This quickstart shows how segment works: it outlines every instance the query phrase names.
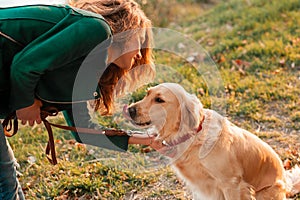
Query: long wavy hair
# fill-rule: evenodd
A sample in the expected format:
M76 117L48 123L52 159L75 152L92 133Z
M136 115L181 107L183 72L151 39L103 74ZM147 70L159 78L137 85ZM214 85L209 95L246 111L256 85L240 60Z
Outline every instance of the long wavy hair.
M145 37L140 49L142 57L141 59L136 59L130 70L124 70L112 63L108 66L99 81L98 84L101 93L101 97L95 101L94 108L99 111L101 115L111 115L114 107L114 99L128 92L132 92L133 91L142 85L153 80L155 74L155 70L153 62L152 49L152 29L151 31L152 24L150 20L149 20L136 2L132 0L77 0L69 2L71 6L96 13L102 15L112 29L113 39L112 45L115 45L119 48L125 48L126 43L129 39L126 33L123 38L121 33L130 31L132 37ZM114 35L121 36L115 38Z

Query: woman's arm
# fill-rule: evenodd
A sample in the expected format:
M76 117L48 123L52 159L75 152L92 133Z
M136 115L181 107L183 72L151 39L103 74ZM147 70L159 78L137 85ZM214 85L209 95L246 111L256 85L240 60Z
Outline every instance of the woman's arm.
M150 146L153 142L154 138L153 136L143 135L137 134L133 134L133 135L129 137L128 144L138 144Z
M18 110L22 108L33 106L35 97L34 92L40 78L49 71L60 68L78 58L87 54L100 43L110 37L110 30L108 25L103 20L89 17L84 17L76 21L67 26L65 24L62 28L63 23L59 24L49 31L32 42L16 55L11 66L11 74L10 78L11 88L10 104L11 110ZM31 116L23 120L36 120L36 116ZM34 105L31 109L35 109ZM24 112L21 109L20 112Z
M72 134L76 140L78 142L95 146L113 150L122 151L126 151L128 147L128 142L129 136L126 135L122 136L107 136L103 134L92 134L72 132ZM78 127L95 129L100 131L106 129L98 124L92 122L88 107L86 102L82 103L79 103L73 104L72 109L70 109L63 111L64 116L68 125Z
M15 110L32 105L34 102L34 91L41 76L45 74L49 71L64 67L65 65L82 56L85 56L95 47L110 36L108 25L102 20L95 18L86 17L81 19L80 19L65 27L60 27L59 24L50 31L36 39L15 56L11 68L11 74L10 78L11 84L11 105Z

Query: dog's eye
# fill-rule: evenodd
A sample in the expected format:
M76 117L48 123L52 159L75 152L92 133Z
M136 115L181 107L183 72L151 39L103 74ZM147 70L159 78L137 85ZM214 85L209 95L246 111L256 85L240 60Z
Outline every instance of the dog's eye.
M166 102L162 99L158 97L156 97L155 100L155 102L159 103L163 103Z

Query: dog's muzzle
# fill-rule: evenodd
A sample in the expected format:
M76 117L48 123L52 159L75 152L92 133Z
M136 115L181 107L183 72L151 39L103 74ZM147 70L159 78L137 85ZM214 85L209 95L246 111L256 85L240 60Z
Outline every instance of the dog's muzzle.
M139 122L137 118L138 118L137 110L135 106L130 107L124 106L123 109L123 114L125 118L129 120L135 125L143 127L151 125L151 120L144 122L140 121Z

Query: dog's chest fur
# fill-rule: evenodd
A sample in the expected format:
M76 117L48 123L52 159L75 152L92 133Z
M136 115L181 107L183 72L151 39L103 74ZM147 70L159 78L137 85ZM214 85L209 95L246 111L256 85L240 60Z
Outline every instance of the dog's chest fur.
M184 180L189 187L195 194L195 199L223 199L223 195L221 191L217 189L219 186L220 182L214 177L210 174L209 170L205 168L202 163L200 157L205 157L211 151L217 140L220 130L216 129L210 136L207 130L213 130L211 126L211 120L213 113L207 111L205 116L207 121L203 125L203 130L197 135L183 154L179 156L180 157L173 162L173 167L180 178ZM215 126L218 127L223 127L221 126ZM210 129L208 128L210 125Z
M192 159L197 158L199 151L199 146L194 146L184 155L173 164L173 167L175 171L180 178L185 181L190 190L193 194L195 200L205 199L206 200L213 200L217 199L220 200L224 199L222 191L218 189L220 187L219 183L215 178L211 176L208 170L204 167L199 159ZM198 154L196 155L190 155L192 154Z

